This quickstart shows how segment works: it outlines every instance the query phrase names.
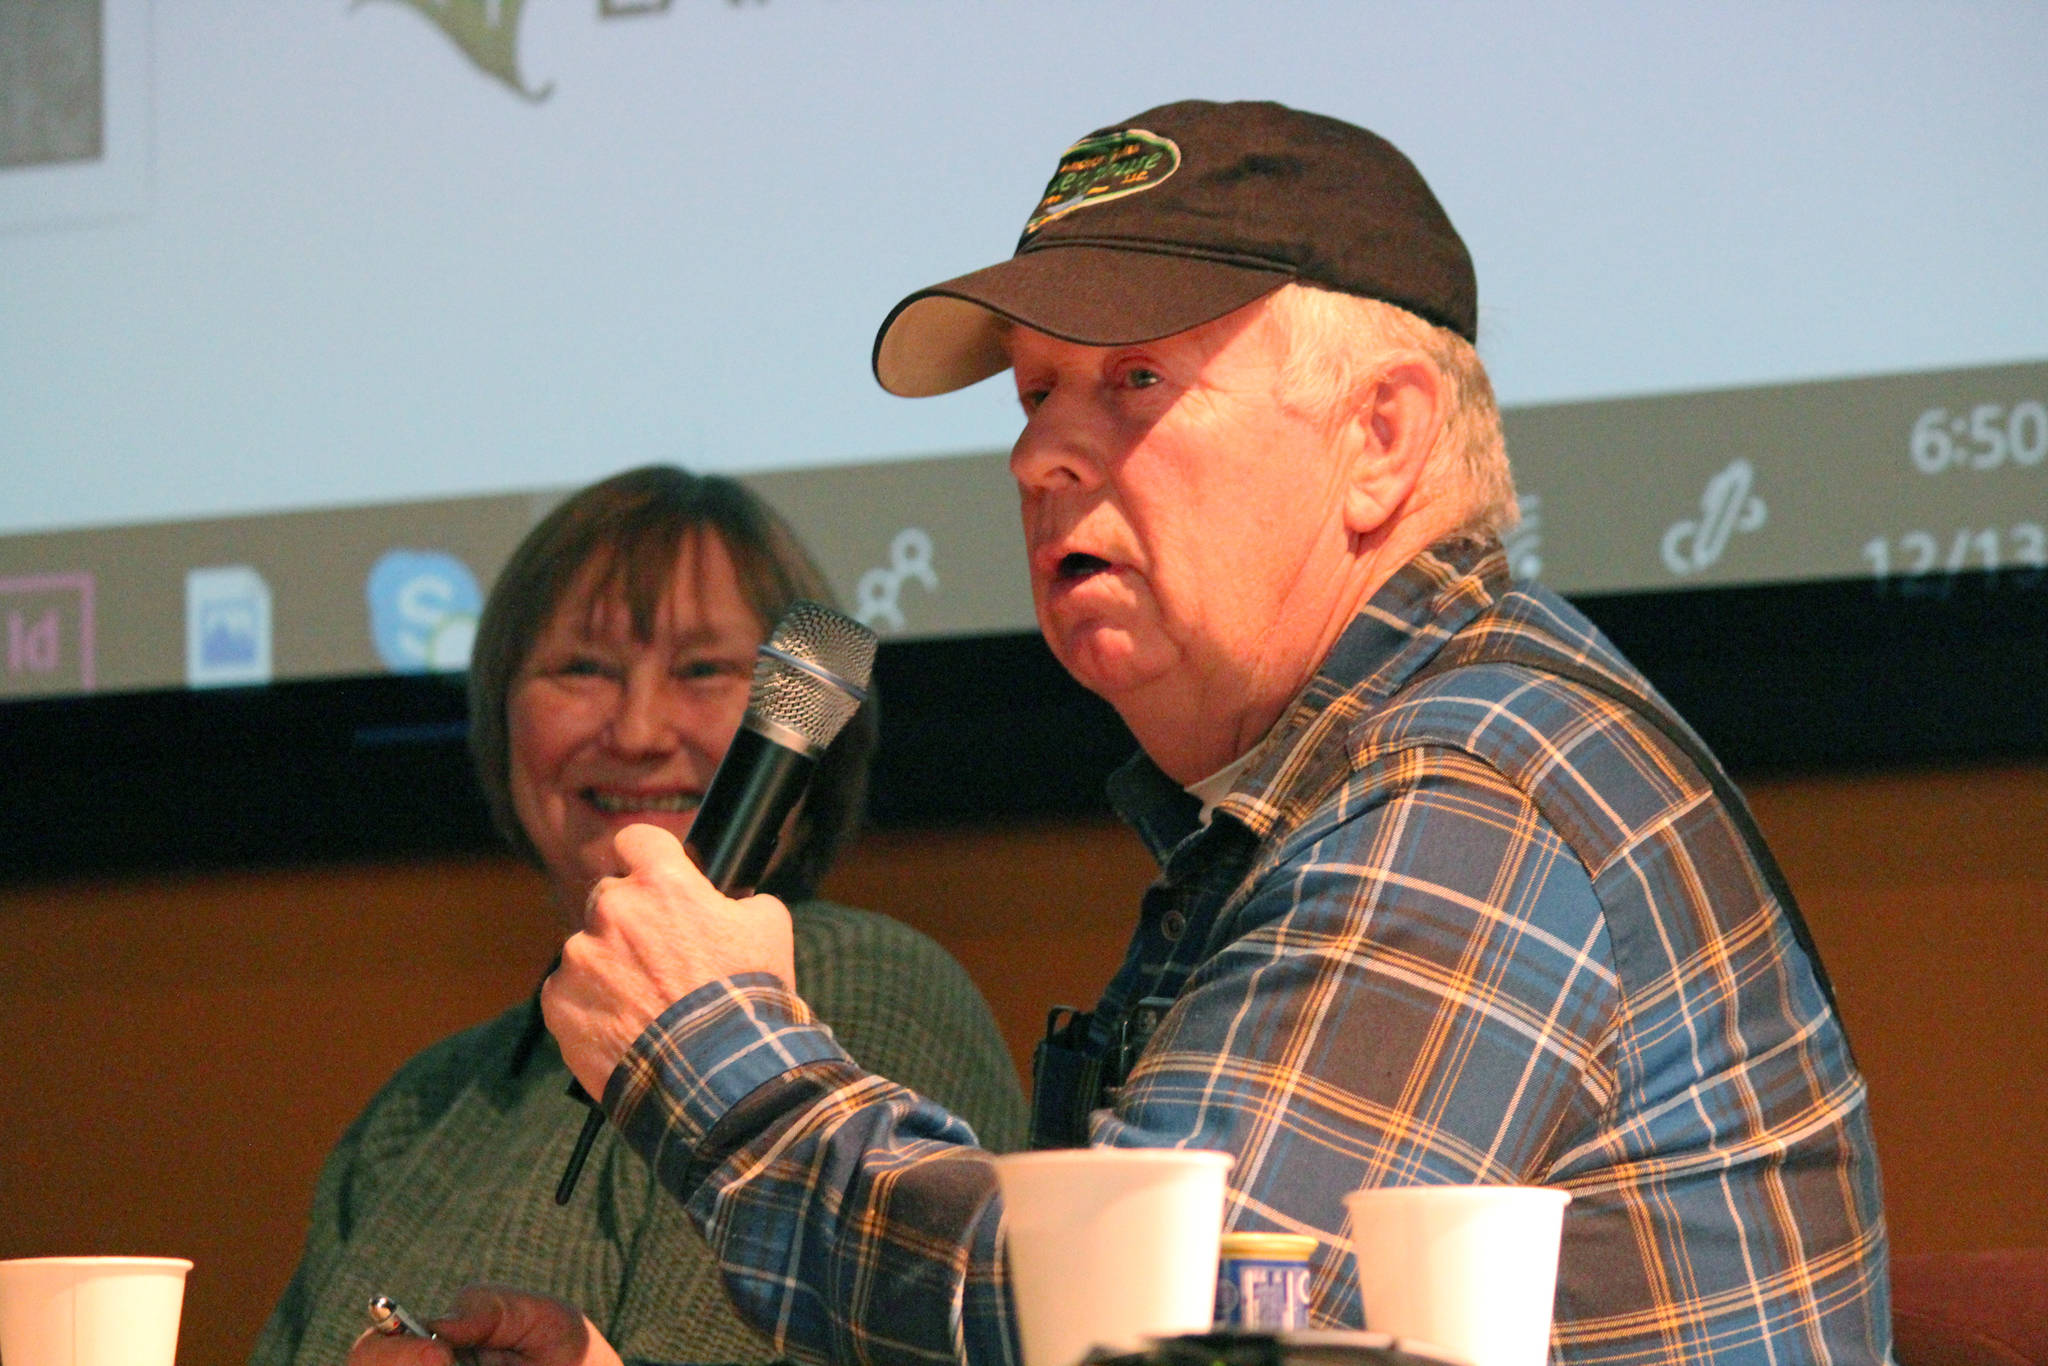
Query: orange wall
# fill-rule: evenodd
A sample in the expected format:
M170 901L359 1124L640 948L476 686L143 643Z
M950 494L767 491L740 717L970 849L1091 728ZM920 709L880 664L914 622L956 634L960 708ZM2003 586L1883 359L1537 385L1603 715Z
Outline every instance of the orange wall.
M183 1254L195 1260L180 1358L189 1366L240 1361L292 1267L314 1172L327 1146L400 1058L445 1032L493 1013L531 988L551 952L550 923L534 875L508 859L477 859L0 888L0 1256L92 1251ZM2048 1243L2048 1179L2040 1159L2048 1110L2048 765L1750 784L1756 808L1826 952L1872 1093L1896 1246L1907 1251ZM1086 822L1013 829L871 835L844 863L829 889L841 899L893 912L948 944L983 985L1021 1063L1050 1003L1086 1004L1114 964L1149 863L1135 841L1111 824Z

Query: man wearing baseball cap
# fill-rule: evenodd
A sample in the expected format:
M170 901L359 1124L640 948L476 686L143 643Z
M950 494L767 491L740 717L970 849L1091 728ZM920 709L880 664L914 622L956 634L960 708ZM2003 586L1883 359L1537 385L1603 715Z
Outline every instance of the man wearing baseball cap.
M1500 540L1515 506L1491 387L1476 355L1476 280L1463 242L1413 165L1372 133L1278 105L1180 102L1092 133L1068 149L1008 261L912 294L883 323L872 361L885 388L915 397L1011 371L1025 418L1013 455L1039 626L1064 666L1118 709L1144 750L1114 780L1117 806L1161 859L1125 961L1094 1012L1043 1049L1035 1132L1049 1140L1232 1151L1227 1230L1312 1233L1314 1322L1362 1325L1342 1196L1374 1185L1522 1184L1568 1189L1552 1345L1556 1360L1613 1363L1884 1361L1890 1345L1884 1226L1864 1091L1805 928L1732 783L1636 670L1561 598L1508 580ZM774 905L718 898L672 845L634 828L543 997L549 1023L575 1073L705 1227L737 1305L799 1359L1012 1362L1016 1343L995 1235L1002 1215L989 1167L958 1120L858 1066L815 1024L778 965ZM556 1334L535 1360L605 1360L567 1310L513 1297L445 1325L451 1341ZM1057 1080L1116 1065L1120 1043L1136 1060L1110 1094Z

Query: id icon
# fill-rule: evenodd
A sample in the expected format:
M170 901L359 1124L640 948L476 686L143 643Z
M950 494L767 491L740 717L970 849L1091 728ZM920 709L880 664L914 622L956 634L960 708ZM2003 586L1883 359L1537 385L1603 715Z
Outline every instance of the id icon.
M186 673L188 686L196 688L268 683L272 677L272 600L269 586L260 573L245 564L194 569L186 574Z
M52 573L0 578L0 697L24 697L93 690L95 683L94 577L88 573Z

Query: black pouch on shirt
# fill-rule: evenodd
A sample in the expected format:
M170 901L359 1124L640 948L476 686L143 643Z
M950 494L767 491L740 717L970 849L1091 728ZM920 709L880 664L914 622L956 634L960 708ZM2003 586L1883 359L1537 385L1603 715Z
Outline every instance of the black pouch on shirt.
M1032 1068L1033 1081L1028 1145L1032 1150L1083 1147L1088 1144L1088 1118L1102 1091L1103 1059L1086 1051L1092 1015L1068 1006L1056 1006L1049 1012L1045 1035L1034 1049Z
M1145 997L1110 1031L1113 1041L1106 1055L1089 1052L1089 1041L1094 1015L1068 1006L1056 1006L1049 1012L1046 1033L1034 1050L1029 1147L1035 1150L1086 1147L1089 1142L1089 1119L1093 1111L1113 1105L1126 1078L1172 1003L1167 997Z

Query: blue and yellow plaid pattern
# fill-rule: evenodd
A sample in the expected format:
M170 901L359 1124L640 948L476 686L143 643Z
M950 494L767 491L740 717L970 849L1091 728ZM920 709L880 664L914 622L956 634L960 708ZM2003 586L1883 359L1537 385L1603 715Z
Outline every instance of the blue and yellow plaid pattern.
M1553 1185L1569 1190L1552 1356L1573 1363L1882 1362L1890 1352L1885 1233L1863 1085L1834 1014L1738 831L1695 767L1635 710L1544 672L1545 658L1595 672L1659 707L1647 683L1567 604L1540 589L1510 587L1498 549L1441 547L1411 563L1375 595L1206 825L1192 800L1141 757L1117 776L1116 800L1162 861L1125 960L1095 1013L1104 1020L1155 994L1175 1001L1112 1109L1093 1117L1094 1142L1225 1149L1235 1154L1227 1226L1315 1235L1313 1314L1320 1325L1363 1323L1341 1196L1364 1185L1473 1182ZM708 985L657 1020L614 1076L605 1101L627 1136L704 1224L736 1302L788 1352L805 1360L1010 1363L1018 1359L997 1245L1001 1206L966 1126L911 1092L859 1071L797 1001L761 977Z

